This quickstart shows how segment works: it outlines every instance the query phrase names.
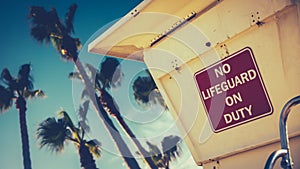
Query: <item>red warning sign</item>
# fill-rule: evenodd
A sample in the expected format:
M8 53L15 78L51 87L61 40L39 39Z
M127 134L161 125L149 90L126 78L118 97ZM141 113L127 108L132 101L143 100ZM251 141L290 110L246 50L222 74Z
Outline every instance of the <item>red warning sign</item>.
M251 49L247 47L224 59L196 73L194 77L199 91L199 93L214 132L218 132L254 120L272 113L273 109L258 68Z

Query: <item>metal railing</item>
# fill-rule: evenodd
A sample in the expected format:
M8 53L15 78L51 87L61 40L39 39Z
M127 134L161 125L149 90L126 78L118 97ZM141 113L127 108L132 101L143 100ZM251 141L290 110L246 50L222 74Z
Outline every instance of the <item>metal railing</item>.
M296 96L287 102L284 106L281 112L279 123L280 135L281 149L273 152L269 157L267 161L264 169L272 169L274 166L277 159L282 158L281 165L282 168L287 169L292 169L293 164L291 154L290 155L289 141L287 127L286 123L287 121L288 116L292 107L298 104L300 104L300 96Z

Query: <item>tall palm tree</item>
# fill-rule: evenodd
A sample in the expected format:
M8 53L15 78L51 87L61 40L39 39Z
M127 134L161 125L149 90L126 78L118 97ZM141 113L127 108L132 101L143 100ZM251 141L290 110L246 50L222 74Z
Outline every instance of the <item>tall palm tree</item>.
M157 102L164 107L167 108L165 103L150 73L148 69L145 70L146 75L144 76L138 76L134 82L132 86L134 93L134 97L137 103L142 104L148 104L152 102L154 103L158 103Z
M120 63L118 59L112 58L107 56L100 66L100 70L89 64L86 65L90 72L91 77L95 79L95 87L100 94L100 101L105 109L111 116L115 118L122 128L128 135L132 140L138 149L139 153L143 158L150 168L154 169L158 168L153 162L149 156L149 154L143 147L132 131L126 123L122 116L120 112L117 104L111 95L107 90L113 87L120 85L122 74L120 67ZM82 79L78 72L69 72L69 78L74 79ZM82 93L82 98L87 94L86 89L84 89ZM81 113L79 118L85 119L85 113Z
M43 7L34 6L30 8L29 18L31 22L31 34L33 38L40 42L46 42L46 43L51 41L54 47L58 52L62 58L68 61L73 61L75 66L77 69L87 90L87 92L93 105L102 121L115 142L117 147L121 154L125 163L126 163L128 167L135 169L140 168L137 162L133 157L128 147L122 138L119 132L100 103L98 96L95 91L93 85L88 76L85 70L83 65L78 57L78 51L81 46L80 40L71 36L74 31L73 25L73 21L77 7L77 5L75 4L70 7L68 12L66 15L65 24L62 23L57 14L56 10L53 7L50 11L46 11Z
M149 146L150 151L149 151L151 158L158 167L161 168L169 169L169 163L175 160L181 155L182 151L180 146L179 145L180 141L181 143L181 138L177 136L169 135L171 136L164 137L164 138L161 143L162 149L162 151L155 145L149 142L147 142L148 148Z
M97 140L90 140L88 141L84 139L85 133L81 126L76 127L69 116L66 111L61 111L58 113L59 117L57 120L54 117L48 118L40 123L36 131L37 138L40 143L40 148L45 147L49 148L52 151L61 152L64 148L64 143L68 141L73 142L77 146L80 159L81 167L84 169L97 169L95 162L94 157L99 158L101 151L100 146Z
M0 85L0 112L3 112L9 109L12 105L13 101L15 101L15 105L19 112L19 119L21 135L24 169L31 169L31 163L29 146L28 129L27 131L26 113L27 109L26 104L26 99L34 97L40 97L44 96L44 92L41 90L33 90L33 84L30 72L31 67L30 64L23 64L20 68L17 77L13 77L10 72L7 68L3 69L0 80L5 86Z
M149 167L153 169L157 169L157 166L156 166L148 155L148 153L143 147L133 132L127 124L121 114L119 110L119 108L117 104L111 95L107 90L118 85L120 83L120 79L122 75L120 68L120 63L117 59L108 57L106 57L104 61L101 64L100 71L91 74L95 74L96 78L94 79L96 80L95 85L100 94L100 100L106 111L113 117L114 117L123 129L125 133L127 133L129 137L130 137L145 161ZM90 66L88 67L92 73L95 69Z

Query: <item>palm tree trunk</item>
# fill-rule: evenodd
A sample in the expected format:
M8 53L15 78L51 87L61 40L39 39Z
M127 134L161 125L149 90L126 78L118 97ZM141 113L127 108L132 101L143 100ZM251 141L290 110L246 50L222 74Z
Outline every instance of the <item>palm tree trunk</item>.
M140 169L140 168L137 162L133 157L128 147L122 138L119 132L109 117L107 113L104 109L94 89L94 85L91 82L85 71L83 66L78 57L74 62L75 65L78 71L82 77L84 83L87 89L90 99L92 102L100 118L103 122L106 128L115 142L117 147L121 154L124 161L127 165L129 168L134 169Z
M79 151L81 166L84 169L99 169L96 167L95 160L93 158L92 154L90 152L88 147L86 146L84 141L82 141L79 146Z
M118 115L116 116L117 120L122 127L123 129L129 136L137 147L142 156L145 160L148 165L151 169L158 169L158 168L154 163L148 153L143 147L139 141L131 130L126 123L123 118L120 114L121 113L117 113Z
M103 88L99 90L99 91L101 95L101 102L103 106L103 107L107 108L107 109L112 116L116 118L118 122L124 131L124 132L128 134L128 135L136 146L141 155L144 159L148 165L151 169L157 169L158 167L156 166L146 150L143 147L132 131L126 123L120 113L118 108L117 107L116 103L112 97L105 89L106 88Z
M27 110L26 106L26 102L24 98L20 95L19 96L16 101L16 108L19 109L19 119L21 135L22 147L23 159L23 163L24 169L31 169L31 163L29 147L29 142L27 126L26 117L26 110Z

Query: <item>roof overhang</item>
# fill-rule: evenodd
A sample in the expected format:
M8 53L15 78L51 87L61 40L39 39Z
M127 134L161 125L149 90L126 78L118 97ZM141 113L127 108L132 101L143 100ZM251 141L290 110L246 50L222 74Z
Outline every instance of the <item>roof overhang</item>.
M173 30L180 27L195 16L198 12L203 10L215 2L215 0L208 0L204 1L198 0L145 0L137 6L98 37L88 45L88 51L94 53L107 56L113 56L121 58L137 60L138 61L143 61L143 50L152 47L156 43L173 32Z

